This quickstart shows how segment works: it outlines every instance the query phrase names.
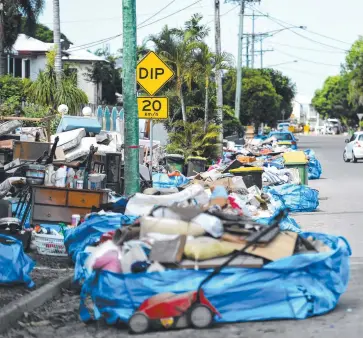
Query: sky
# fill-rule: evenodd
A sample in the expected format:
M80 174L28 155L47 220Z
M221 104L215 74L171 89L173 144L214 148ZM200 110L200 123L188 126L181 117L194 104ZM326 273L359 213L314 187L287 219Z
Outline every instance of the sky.
M328 76L339 74L340 68L351 45L363 32L361 17L363 10L363 0L347 0L343 2L336 0L262 0L260 4L256 3L248 5L244 25L245 33L252 33L252 9L255 8L255 14L260 16L255 19L255 33L264 33L292 27L263 40L263 49L273 50L264 53L263 67L274 66L292 79L296 84L298 92L296 100L304 104L310 101L316 89L320 89ZM107 39L122 33L122 0L60 0L61 16L61 30L74 43L73 50L86 49L94 50L109 44L112 53L122 48L122 36L107 41ZM214 49L214 0L186 0L182 1L162 0L137 0L137 20L140 27L137 32L139 45L151 34L158 33L165 24L171 27L181 27L195 13L201 13L204 17L203 22L212 28L206 42ZM236 1L225 2L221 0L221 23L222 49L237 58L239 7ZM40 22L52 28L52 0L46 0L46 7L40 18ZM255 68L259 68L261 64L259 55L255 57ZM255 51L260 50L260 43L256 43ZM297 28L303 26L307 29Z

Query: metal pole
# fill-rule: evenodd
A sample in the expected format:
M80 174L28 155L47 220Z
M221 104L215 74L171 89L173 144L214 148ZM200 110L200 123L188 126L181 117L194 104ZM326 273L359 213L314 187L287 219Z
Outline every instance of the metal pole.
M152 179L152 174L153 158L153 120L150 120L150 166L149 170L150 168L150 174Z
M251 68L254 68L255 54L255 13L253 10L252 19L252 41L251 54L252 52L251 61Z
M260 45L260 57L261 69L263 69L263 53L264 55L263 48L263 40L261 36Z
M222 70L218 69L216 73L216 77L217 99L217 115L220 122L220 129L221 127L219 139L220 145L220 154L223 158L223 91L222 74ZM220 15L220 0L215 0L215 44L216 54L219 58L221 55L221 38Z
M246 66L248 69L250 65L249 62L250 64L249 52L249 48L250 40L248 35L247 35L246 52Z
M139 124L137 102L136 78L137 56L136 21L136 0L123 0L123 61L124 65L123 70L123 95L124 103L125 125L125 165L124 169L125 187L125 194L128 196L140 191L139 157Z
M241 107L242 85L242 68L243 38L243 26L245 7L245 0L241 0L240 14L239 21L239 26L238 45L237 68L237 76L235 104L235 116L238 120L240 119Z
M4 25L4 5L3 1L0 1L0 76L5 75L5 65L4 58L5 60L4 51L4 42L5 38Z

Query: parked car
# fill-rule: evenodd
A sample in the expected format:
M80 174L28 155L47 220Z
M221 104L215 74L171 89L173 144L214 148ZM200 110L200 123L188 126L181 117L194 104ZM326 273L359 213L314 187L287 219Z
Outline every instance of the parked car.
M350 139L346 139L346 145L343 154L343 159L346 163L351 161L355 163L359 160L363 158L363 132L357 132L352 135Z
M283 123L279 123L277 127L277 130L280 131L288 131L290 126L290 123L289 122L285 122Z
M337 119L327 119L327 120L324 125L324 129L323 133L326 134L334 135L338 135L343 133L343 128L340 121Z
M293 133L285 131L281 132L275 131L277 132L271 132L268 136L268 138L272 137L276 138L277 142L281 145L285 145L290 146L293 150L297 150L297 143L298 139L295 137Z

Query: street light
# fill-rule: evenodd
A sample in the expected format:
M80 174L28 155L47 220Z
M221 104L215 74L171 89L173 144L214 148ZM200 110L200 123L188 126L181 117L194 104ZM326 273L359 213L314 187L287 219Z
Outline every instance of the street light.
M292 26L290 27L286 27L278 30L270 31L262 34L265 35L269 35L271 36L287 30L298 29L306 30L307 28L307 26Z
M269 65L265 67L267 68L270 68L279 66L293 63L298 63L298 60L295 60L291 61L278 64L273 65Z

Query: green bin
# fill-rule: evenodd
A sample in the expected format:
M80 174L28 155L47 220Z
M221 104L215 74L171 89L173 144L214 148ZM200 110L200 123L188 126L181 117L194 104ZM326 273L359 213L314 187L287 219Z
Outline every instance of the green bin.
M285 163L285 168L290 169L294 169L292 168L298 169L300 177L301 183L303 185L308 185L308 163L306 162L292 162L290 163Z
M167 167L170 172L177 171L178 171L181 173L183 173L184 165L184 156L179 154L167 154L165 157Z

